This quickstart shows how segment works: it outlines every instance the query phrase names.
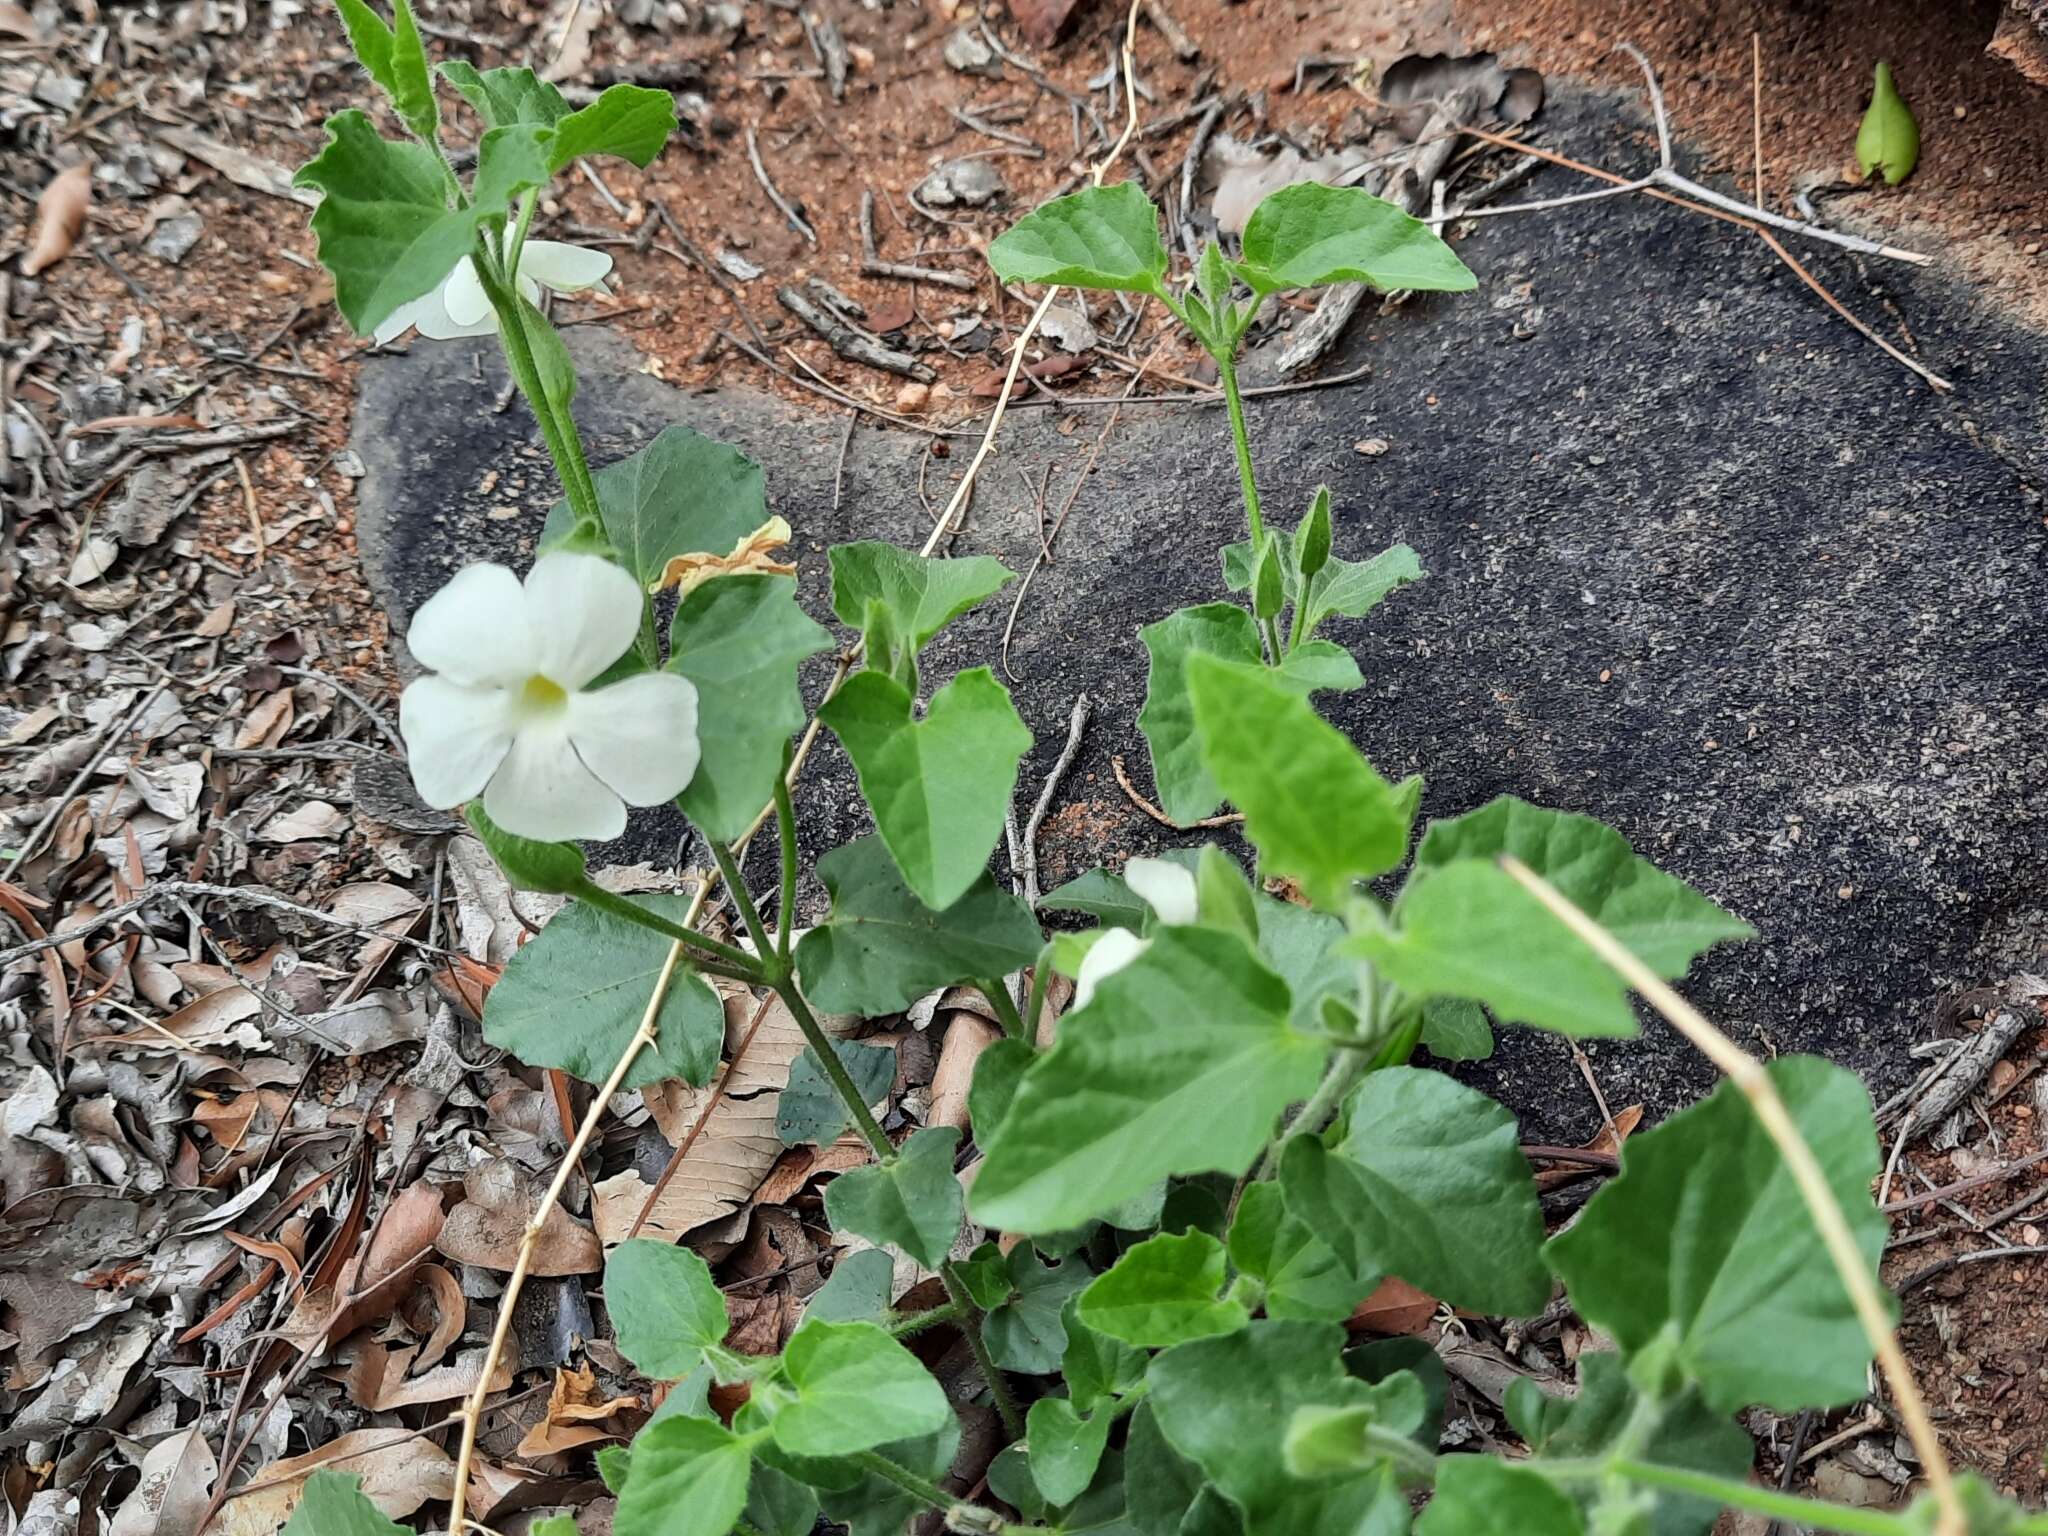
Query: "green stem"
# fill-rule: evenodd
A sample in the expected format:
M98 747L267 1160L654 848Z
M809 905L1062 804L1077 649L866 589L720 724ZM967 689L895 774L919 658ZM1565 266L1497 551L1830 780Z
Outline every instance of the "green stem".
M558 413L542 384L525 323L524 308L517 291L516 268L506 269L487 231L480 236L471 258L499 321L499 337L510 371L536 418L579 529L602 538L603 526L594 486L577 429L567 410Z
M991 1004L1006 1035L1014 1039L1029 1039L1026 1026L1006 986L999 980L974 983Z
M1227 351L1219 350L1211 353L1218 366L1219 378L1225 396L1250 540L1255 550L1262 541L1263 524L1241 395L1233 356Z
M790 937L792 932L798 874L798 851L796 822L786 763L776 777L774 799L781 853L781 883L778 899L776 953L786 968L790 962Z
M1680 1468L1626 1459L1608 1459L1594 1464L1603 1472L1615 1474L1641 1485L1689 1495L1847 1536L1908 1536L1920 1527L1901 1515L1881 1510L1856 1508L1793 1495L1743 1482ZM1525 1465L1554 1476L1556 1468L1546 1468L1539 1459Z
M707 972L760 985L768 977L755 957L684 926L587 879L571 893L576 898L608 914L666 936L695 951L688 956L692 964Z
M1041 950L1032 970L1032 981L1024 1017L1026 1022L1023 1040L1036 1051L1051 970L1052 945L1048 943Z
M840 1098L853 1122L880 1162L887 1164L896 1161L897 1151L873 1115L825 1032L812 1013L793 980L786 974L771 984L791 1012L818 1062Z
M977 1366L988 1385L993 1403L1011 1441L1022 1439L1025 1433L1025 1422L1007 1382L993 1361L982 1333L983 1314L959 1279L956 1266L949 1260L940 1266L939 1273L950 1301L962 1314L961 1329Z
M1344 1051L1336 1054L1315 1093L1306 1101L1281 1134L1269 1145L1257 1176L1262 1179L1271 1177L1278 1167L1286 1144L1298 1136L1320 1132L1331 1119L1343 1097L1364 1073L1371 1060L1364 1052Z
M949 1511L962 1502L947 1493L935 1483L872 1451L856 1452L852 1459L862 1469L923 1501L928 1508L944 1512Z
M757 908L745 886L742 874L729 847L715 839L708 839L711 849L724 883L741 915L744 924L764 967L773 967L769 979L774 982L777 972L786 980L787 966L782 964L779 950L772 941Z
M884 1324L893 1337L901 1339L940 1325L957 1321L963 1315L956 1306L949 1303L925 1311L909 1313L892 1312Z

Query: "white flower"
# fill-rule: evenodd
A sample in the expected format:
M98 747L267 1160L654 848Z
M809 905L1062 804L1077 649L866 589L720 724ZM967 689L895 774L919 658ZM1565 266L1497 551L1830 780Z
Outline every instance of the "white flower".
M415 326L423 336L437 340L491 334L497 330L497 318L469 257L464 256L436 288L420 298L399 307L373 331L378 344L388 343ZM614 266L610 255L558 242L529 239L521 249L516 285L521 296L536 304L543 288L564 294L599 286Z
M1160 924L1185 925L1197 921L1197 889L1194 875L1179 864L1156 858L1135 857L1126 862L1124 882L1151 907ZM1087 1006L1100 982L1134 962L1150 942L1123 928L1105 930L1088 951L1078 969L1073 1007L1077 1010Z
M523 583L505 566L481 562L463 570L418 610L405 639L414 656L433 672L405 687L399 715L415 785L429 806L449 809L481 793L490 820L511 833L538 840L609 839L624 831L627 804L646 806L672 799L690 782L699 761L696 688L685 678L666 671L643 672L592 692L585 687L631 647L639 630L642 595L632 575L592 555L557 552L539 558Z

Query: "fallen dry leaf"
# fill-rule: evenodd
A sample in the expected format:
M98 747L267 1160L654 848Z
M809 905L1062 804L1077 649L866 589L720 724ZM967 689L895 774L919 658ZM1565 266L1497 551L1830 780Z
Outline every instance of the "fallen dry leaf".
M465 1178L466 1199L450 1213L435 1245L450 1258L508 1274L514 1268L523 1230L533 1211L537 1194L523 1171L510 1162L496 1161L472 1170ZM536 1242L531 1274L544 1277L595 1272L603 1267L603 1251L598 1235L574 1220L558 1203L550 1207Z
M355 1357L342 1376L350 1399L370 1411L381 1412L469 1397L482 1377L485 1351L482 1347L461 1353L453 1362L412 1375L419 1349L411 1346L396 1350L367 1339L359 1344ZM489 1391L502 1392L511 1386L513 1362L501 1354L489 1384Z
M1396 1277L1389 1276L1357 1306L1346 1326L1352 1330L1388 1335L1417 1335L1427 1329L1439 1306L1437 1300L1418 1288Z
M417 1303L423 1296L430 1303L434 1316L432 1328L415 1361L419 1369L437 1364L461 1337L466 1321L466 1303L457 1280L446 1268L437 1264L422 1264L415 1277L416 1288L407 1308L408 1321L419 1315Z
M722 556L711 552L693 552L676 555L667 562L656 584L657 589L676 587L679 599L714 577L747 573L795 576L797 566L774 559L774 551L788 544L793 536L788 522L776 515L755 530L737 541L730 553Z
M454 1488L454 1461L435 1442L401 1426L353 1430L317 1449L272 1463L229 1499L210 1531L223 1536L274 1536L297 1506L306 1479L315 1471L327 1468L359 1477L360 1491L386 1516L402 1520L428 1502L449 1499Z
M158 1441L143 1458L139 1482L120 1507L108 1527L108 1536L197 1536L219 1465L198 1423Z
M528 1458L564 1452L585 1444L625 1438L624 1428L606 1428L603 1423L623 1410L641 1407L641 1400L630 1393L601 1401L594 1372L587 1366L572 1369L558 1367L546 1412L520 1441L516 1455Z
M676 1240L692 1229L735 1210L749 1199L783 1151L776 1127L779 1093L760 1093L745 1099L728 1096L711 1112L705 1128L652 1211L641 1235ZM596 1184L593 1217L599 1237L607 1244L624 1241L652 1186L631 1170Z
M31 277L68 256L84 228L91 199L91 165L82 162L59 173L46 186L38 199L36 219L29 249L20 266L23 274Z

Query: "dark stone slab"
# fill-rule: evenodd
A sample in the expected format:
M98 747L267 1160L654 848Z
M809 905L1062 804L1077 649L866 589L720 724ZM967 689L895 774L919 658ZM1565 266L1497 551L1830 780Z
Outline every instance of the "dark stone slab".
M1704 960L1688 991L1755 1050L1815 1050L1895 1085L1942 992L2040 964L2048 846L2042 792L2048 611L2041 496L2044 345L1933 271L1870 270L1957 395L1940 399L1846 328L1747 233L1648 201L1618 200L1482 224L1461 246L1480 291L1358 320L1334 369L1372 362L1365 385L1276 397L1254 406L1255 445L1269 517L1291 525L1319 481L1336 488L1339 551L1358 557L1398 539L1416 546L1432 578L1334 636L1356 647L1370 684L1330 710L1388 774L1426 773L1425 812L1452 815L1506 790L1611 821L1643 852L1756 924L1759 941ZM1026 772L1049 766L1078 690L1095 698L1098 716L1045 843L1054 876L1156 847L1165 831L1131 809L1109 772L1116 753L1143 785L1141 622L1222 593L1215 549L1242 532L1222 412L1174 406L1127 411L1019 615L1010 654L1021 709L1040 739ZM422 346L367 367L356 443L369 465L361 523L373 578L400 620L462 561L528 556L550 480L524 407L488 414L502 372L467 346ZM689 396L639 374L622 343L578 332L587 374L578 410L602 463L677 420L738 444L768 465L771 502L797 528L807 601L825 617L824 547L851 536L920 544L931 522L917 492L922 439L859 427L835 512L832 491L844 419L797 411L736 386ZM1063 501L1106 415L1018 411L956 548L1029 566L1039 542L1023 481L1051 462L1054 506ZM1518 1032L1476 1076L1548 1136L1584 1136L1597 1117L1560 1040ZM1654 1023L1643 1040L1592 1049L1609 1101L1669 1110L1710 1080L1702 1065ZM1545 118L1564 150L1603 164L1633 164L1642 142L1611 102L1560 91ZM802 800L806 840L820 851L867 828L847 764L828 739ZM927 675L994 659L1006 614L1000 602L943 637ZM1818 276L1876 325L1892 327L1856 265L1827 247L1801 248ZM652 816L609 857L672 859L680 826ZM973 443L926 466L929 496L942 502ZM1561 172L1537 179L1530 197L1577 189Z

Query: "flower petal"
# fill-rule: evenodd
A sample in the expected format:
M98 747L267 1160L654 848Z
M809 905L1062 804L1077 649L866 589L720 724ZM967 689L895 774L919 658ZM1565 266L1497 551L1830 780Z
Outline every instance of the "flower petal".
M1097 986L1105 979L1126 967L1142 953L1149 943L1125 928L1106 929L1090 948L1079 966L1072 1008L1078 1010L1088 1005Z
M620 797L595 777L579 758L562 723L567 716L529 725L519 731L497 772L491 777L483 799L490 819L513 834L544 841L616 838L626 827L626 812Z
M373 341L379 345L386 345L420 323L422 316L440 309L437 289L419 298L397 307L373 330Z
M608 254L565 243L530 239L522 250L519 275L523 279L529 278L556 292L573 292L599 284L612 271L613 261Z
M697 692L687 679L664 671L639 674L598 690L571 694L567 730L585 765L630 805L649 806L672 799L691 781L699 761Z
M468 328L490 319L493 314L489 299L476 273L472 259L464 256L444 281L440 291L447 315L456 326Z
M534 645L531 640L526 596L516 575L505 566L487 562L466 566L419 609L406 634L407 647L422 666L459 683L517 685L538 670Z
M415 787L426 805L448 810L481 792L510 749L514 734L514 696L504 688L467 686L438 676L425 676L407 685L400 698L400 724Z
M1133 857L1126 862L1124 880L1138 896L1149 904L1161 922L1170 925L1182 925L1194 923L1197 917L1197 889L1194 875L1180 865L1161 859L1146 857Z
M617 660L633 643L639 629L643 599L638 583L622 568L594 555L554 551L539 558L525 580L526 610L534 638L534 669L569 692L579 689Z

